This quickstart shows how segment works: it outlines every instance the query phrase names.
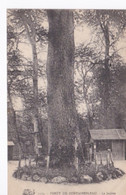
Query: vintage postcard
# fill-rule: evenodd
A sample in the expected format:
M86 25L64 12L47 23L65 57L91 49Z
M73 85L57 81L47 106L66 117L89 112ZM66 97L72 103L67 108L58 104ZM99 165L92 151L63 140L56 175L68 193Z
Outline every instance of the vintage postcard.
M126 195L126 10L88 9L7 9L7 85L8 145L8 195Z

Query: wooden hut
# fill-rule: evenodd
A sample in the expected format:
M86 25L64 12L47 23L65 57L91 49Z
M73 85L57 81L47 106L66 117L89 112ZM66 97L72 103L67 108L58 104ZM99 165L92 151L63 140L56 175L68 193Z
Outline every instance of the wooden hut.
M14 145L13 141L8 141L8 160L13 160L13 149Z
M97 152L102 152L104 155L104 151L107 151L109 148L112 152L113 160L126 160L126 133L124 129L91 129L90 131L91 139L93 143L93 147L96 151Z

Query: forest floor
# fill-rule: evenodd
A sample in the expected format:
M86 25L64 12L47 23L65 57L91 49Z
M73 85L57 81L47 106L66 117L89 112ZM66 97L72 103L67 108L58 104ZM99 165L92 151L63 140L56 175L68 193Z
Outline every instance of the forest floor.
M30 193L26 193L27 195L126 195L126 174L120 178L113 180L105 181L100 183L90 184L52 184L48 183L46 184L37 182L25 181L19 180L13 177L12 175L15 170L16 170L18 162L16 161L9 161L8 164L8 195L23 195L24 189L26 192L28 188L31 192L31 194ZM115 167L117 167L121 169L126 172L126 161L118 161L116 162L115 163Z

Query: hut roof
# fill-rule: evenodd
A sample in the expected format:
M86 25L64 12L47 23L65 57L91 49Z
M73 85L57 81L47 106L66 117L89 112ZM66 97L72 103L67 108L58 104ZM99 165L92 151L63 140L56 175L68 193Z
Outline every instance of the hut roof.
M124 129L91 129L90 132L91 138L94 140L126 140L126 133Z

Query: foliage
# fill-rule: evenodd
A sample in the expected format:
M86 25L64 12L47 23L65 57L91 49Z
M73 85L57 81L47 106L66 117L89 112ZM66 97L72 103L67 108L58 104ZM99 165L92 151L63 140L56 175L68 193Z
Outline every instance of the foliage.
M106 180L115 179L120 177L124 175L125 173L119 169L114 167L107 168L107 166L105 165L100 165L97 167L97 171L95 168L95 165L90 163L88 163L83 166L78 173L73 166L68 166L60 168L54 169L56 168L50 168L48 171L48 175L45 169L41 167L34 167L36 166L28 167L26 166L19 169L14 172L13 176L16 178L26 180L24 181L28 180L36 182L39 182L50 183L54 181L54 178L57 179L57 183L59 183L58 180L59 179L63 178L61 183L64 183L65 180L66 182L65 183L87 183L89 182L86 180L82 180L82 177L87 178L87 176L93 179L88 183L98 183L99 183Z
M70 145L70 147L68 144L68 146L64 144L62 140L60 141L59 139L58 142L54 143L51 148L50 155L51 157L50 162L50 166L53 167L60 167L60 168L64 166L64 163L67 167L68 166L74 161L74 147Z
M89 125L90 123L89 128L115 128L117 124L117 118L118 112L120 113L121 104L125 105L124 100L120 101L119 97L122 96L120 90L120 82L117 75L120 71L122 66L126 69L124 63L118 53L117 44L125 31L125 20L126 16L124 10L78 10L74 12L75 18L77 24L87 24L91 29L94 34L94 38L92 35L92 40L85 45L81 45L76 49L75 58L75 75L78 76L77 71L79 74L79 78L75 83L75 89L76 99L77 105L81 104L85 105L88 119L92 119L88 121ZM122 122L122 127L124 127L124 122ZM85 112L81 114L86 115ZM121 112L121 116L124 114L124 111L123 114Z
M33 119L33 115L34 111L33 110L35 103L33 100L34 99L33 86L33 77L34 73L33 66L33 60L27 58L27 54L22 53L20 49L20 44L26 44L29 42L27 34L31 38L34 36L33 33L28 34L34 25L35 37L35 42L37 43L37 47L41 46L42 48L46 44L47 36L47 32L43 26L39 22L39 18L37 18L37 13L41 18L44 13L39 10L20 10L14 9L16 10L8 10L8 29L7 27L8 35L8 51L7 49L8 55L8 94L9 92L8 101L8 106L10 109L10 102L11 104L11 109L13 108L14 115L13 116L11 110L9 113L9 118L8 127L9 135L10 139L14 139L15 143L20 143L22 150L28 156L31 152L26 151L26 146L25 142L30 140L32 153L34 150L34 137L33 130L34 132ZM38 99L38 104L41 106L39 110L41 116L44 112L44 118L47 117L46 110L46 94L44 90L39 88ZM41 76L45 75L45 70L44 63L38 59L38 78L41 78ZM41 122L40 129L40 138L39 142L47 146L43 140L46 139L45 133L43 133L42 120L44 119L39 119L39 125ZM18 97L21 102L21 108L17 109L17 104L15 101ZM15 116L15 123L12 127L10 119ZM15 133L19 135L15 137ZM26 21L23 21L25 17ZM13 132L15 128L16 132ZM11 102L9 101L11 97Z
M71 54L74 49L73 45L69 50L71 59L74 59L74 90L76 96L72 95L72 101L76 103L76 107L80 116L76 116L73 121L77 120L79 128L77 128L77 123L73 124L72 119L71 122L70 127L65 130L66 135L70 135L69 141L72 142L74 135L71 139L74 129L79 129L79 131L83 148L85 147L85 143L89 142L90 136L88 130L92 128L126 128L126 113L125 109L126 105L126 95L125 91L126 87L126 81L125 77L126 71L126 64L120 55L121 48L118 50L118 45L122 37L124 38L125 34L126 20L126 12L123 10L75 10L74 13L75 31L77 26L85 25L91 29L92 35L91 39L86 40L86 43L81 43L75 47L75 53L74 58ZM34 129L33 120L34 108L38 103L38 123L39 129L38 140L43 146L43 153L47 155L48 143L47 139L48 135L48 125L50 120L47 120L47 86L46 82L47 78L46 70L46 56L44 61L43 58L44 52L47 53L47 44L54 39L54 35L50 40L51 34L48 34L48 27L47 14L45 10L38 10L27 9L23 10L17 9L12 10L8 10L7 44L8 68L8 130L13 132L17 127L19 136L22 143L29 140L33 143L34 136L33 133ZM63 163L69 165L74 162L74 155L75 153L73 144L71 146L64 144L63 139L59 140L56 139L56 142L52 144L51 155L52 157L50 165L53 167L61 167ZM58 85L60 84L64 91L60 88L61 93L65 100L65 108L68 108L71 102L66 99L71 95L70 87L73 86L73 82L69 86L67 80L65 79L67 71L61 66L56 70L54 70L56 60L54 60L52 72L50 71L51 76L55 74L58 75L59 82L55 81L56 85L52 90L56 95ZM37 101L34 100L33 79L34 72L33 68L35 64L33 61L33 57L32 52L30 59L21 49L21 44L33 46L34 41L36 48L38 71L37 69L38 89ZM63 65L64 56L63 55L67 53L63 46L59 44L61 49L54 52L57 60L59 54L63 53L57 64ZM22 109L17 111L15 107L17 97L22 101ZM75 156L82 160L82 153L79 146ZM61 104L58 98L52 111L53 113L55 107ZM60 131L60 129L64 135L64 128L58 128L56 124L56 132ZM17 137L14 132L12 138L17 141ZM48 103L52 100L52 95L51 93ZM58 120L59 115L57 114L59 110L55 114ZM63 33L63 25L62 27L62 34L60 30L60 37ZM61 80L63 76L63 72L65 72L65 77ZM58 39L56 30L56 43ZM70 77L70 74L68 74L68 82ZM67 119L65 123L70 123ZM54 119L53 124L57 123ZM73 104L69 110L72 110ZM51 58L50 52L48 57ZM56 26L60 23L56 22ZM65 90L68 86L69 90ZM15 117L15 121L11 120ZM56 133L52 136L56 137ZM63 37L64 42L66 38ZM11 102L9 97L13 100ZM62 116L64 112L60 114ZM25 148L25 143L23 147Z

